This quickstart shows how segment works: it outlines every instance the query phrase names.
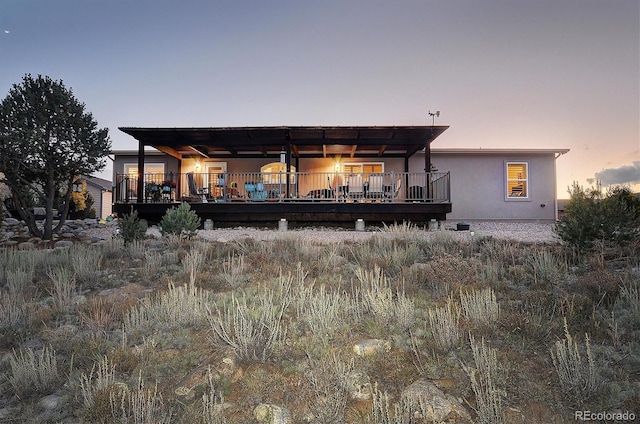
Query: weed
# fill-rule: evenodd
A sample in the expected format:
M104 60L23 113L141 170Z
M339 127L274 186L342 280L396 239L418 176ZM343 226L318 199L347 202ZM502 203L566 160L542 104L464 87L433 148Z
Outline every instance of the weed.
M97 364L94 364L89 375L82 373L80 379L80 385L83 401L85 408L89 409L93 408L94 404L95 396L98 391L103 391L115 383L115 365L110 365L106 356L103 356Z
M243 254L233 255L230 253L227 258L222 264L223 268L220 277L226 285L232 288L237 288L247 282L248 278L245 274L247 267L245 264L245 255Z
M588 400L596 391L599 385L597 371L591 349L589 336L585 334L585 342L584 349L586 352L586 359L584 359L580 352L580 348L569 332L566 319L565 320L565 339L557 341L554 347L550 350L551 358L562 388L567 396L572 400L582 403Z
M502 409L502 401L506 394L499 386L500 378L496 350L486 345L483 337L480 343L476 343L474 337L470 335L470 343L474 360L475 368L463 366L471 381L471 385L476 398L476 412L478 416L478 423L483 424L499 424L504 422L504 417Z
M54 303L58 311L69 313L75 309L75 305L74 298L76 294L76 282L75 278L67 268L57 268L53 270L50 270L48 274L53 283L53 287L51 293L50 293L54 300Z
M75 275L79 280L87 282L94 278L95 278L96 272L100 269L102 260L102 255L99 250L82 245L74 244L69 251L70 262Z
M462 311L465 318L471 322L483 325L489 325L495 322L499 319L500 309L494 290L489 288L478 291L474 289L467 293L463 292L460 288L460 296Z
M202 418L204 424L224 424L227 422L224 414L224 397L222 393L217 391L213 376L209 366L207 374L208 391L202 395Z
M217 337L233 348L236 355L239 359L265 361L274 349L284 338L286 331L281 320L286 306L281 303L277 305L274 301L274 292L269 290L248 304L246 293L239 299L232 292L230 301L221 308L215 307L214 311L209 311L208 318L212 330Z
M60 379L57 360L56 353L53 349L46 347L37 354L31 349L16 353L15 349L9 359L9 363L11 371L8 377L8 381L15 394L21 397L35 393L44 394L57 385Z
M437 346L441 349L446 351L458 344L460 337L459 321L461 312L459 307L453 303L451 298L445 305L441 307L437 306L428 310L429 327Z
M146 251L145 254L145 258L143 267L145 275L151 278L155 277L159 273L161 272L161 268L163 261L163 256L161 253L154 251Z

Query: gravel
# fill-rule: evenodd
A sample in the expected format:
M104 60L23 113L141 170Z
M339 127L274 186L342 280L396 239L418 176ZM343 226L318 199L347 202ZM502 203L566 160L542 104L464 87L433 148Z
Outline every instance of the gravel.
M284 237L291 238L299 237L309 241L326 243L347 241L354 242L365 240L376 235L394 237L402 233L402 227L395 227L398 231L384 231L383 227L371 226L366 227L366 232L355 231L355 223L353 228L341 228L315 227L291 228L284 233L274 229L247 227L221 228L210 230L198 230L198 237L203 240L225 242L246 238L251 238L257 240L271 240ZM547 222L498 222L476 221L470 223L470 231L455 231L456 223L443 222L439 231L416 231L413 235L427 239L446 236L456 239L469 241L473 238L488 237L531 243L557 243L558 239L553 233L554 224ZM107 231L113 231L113 227L91 230L89 236L107 237ZM160 232L157 227L153 227L148 230L147 234L152 237L160 237ZM101 234L93 234L96 230Z

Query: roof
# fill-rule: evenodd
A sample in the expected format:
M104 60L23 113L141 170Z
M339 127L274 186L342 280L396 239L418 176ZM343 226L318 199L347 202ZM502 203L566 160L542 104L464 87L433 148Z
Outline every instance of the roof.
M226 158L241 157L276 157L290 146L293 157L326 157L336 155L342 155L352 157L409 157L429 144L446 130L449 126L349 126L329 126L295 127L283 126L281 127L233 127L211 128L157 128L119 127L120 130L132 136L146 146L151 146L165 153L180 159L184 157Z
M433 148L432 146L431 151L434 154L471 154L475 155L480 154L555 154L565 154L569 152L569 149L562 148L552 149L535 149L527 148L523 149L511 148L440 148Z
M112 190L113 185L111 181L104 179L96 177L90 176L84 176L82 177L87 183L87 184L91 185L102 190Z

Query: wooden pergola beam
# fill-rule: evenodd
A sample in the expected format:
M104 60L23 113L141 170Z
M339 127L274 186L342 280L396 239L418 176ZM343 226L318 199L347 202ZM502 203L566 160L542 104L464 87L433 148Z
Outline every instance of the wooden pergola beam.
M152 146L155 148L161 152L162 152L179 160L182 160L182 154L175 150L175 149L165 146Z

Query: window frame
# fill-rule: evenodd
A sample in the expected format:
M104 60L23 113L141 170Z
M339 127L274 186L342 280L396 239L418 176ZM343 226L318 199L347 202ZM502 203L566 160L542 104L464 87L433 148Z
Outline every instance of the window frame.
M505 161L504 170L504 191L505 201L531 201L530 191L531 189L531 184L530 165L529 161L519 161L511 160L509 161ZM509 177L509 169L510 165L524 165L525 173L524 177L512 178ZM523 183L524 189L524 195L513 195L513 183L519 183L517 182Z

